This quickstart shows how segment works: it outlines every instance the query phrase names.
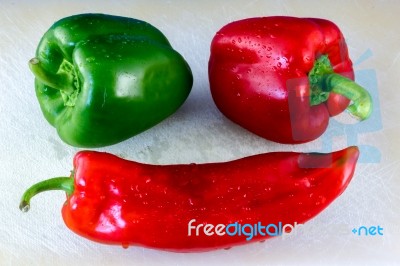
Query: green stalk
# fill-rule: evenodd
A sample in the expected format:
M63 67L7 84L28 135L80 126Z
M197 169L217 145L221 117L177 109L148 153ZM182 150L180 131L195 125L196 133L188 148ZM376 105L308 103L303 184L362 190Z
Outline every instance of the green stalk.
M60 92L64 102L64 106L74 107L79 93L79 84L76 72L73 64L68 61L64 59L60 65L57 73L50 72L44 68L41 61L37 58L34 58L29 61L29 66L32 72L35 76L37 80L50 87L54 89L58 89Z
M29 211L30 207L30 202L31 198L37 194L45 191L54 190L62 190L66 192L68 196L72 195L74 188L74 179L70 177L57 177L45 180L35 184L26 190L22 197L19 207L21 211L25 212Z
M330 88L330 91L344 96L353 102L346 108L352 115L361 120L365 120L371 115L372 111L372 99L369 93L362 87L353 81L345 77L335 73L331 73L325 77L325 83L327 88Z
M70 63L64 60L59 69L55 74L46 70L42 65L41 61L37 58L32 58L29 62L29 67L36 78L40 81L46 85L55 89L58 89L62 91L67 94L72 94L76 90L74 85L75 81L75 76L74 72L73 67Z
M329 97L329 93L332 92L342 95L352 101L352 102L347 109L351 114L360 120L365 120L371 115L373 107L372 98L368 92L368 91L350 79L334 72L330 62L327 56L324 55L317 59L312 70L310 71L309 76L311 95L310 101L311 105L317 105L326 101Z

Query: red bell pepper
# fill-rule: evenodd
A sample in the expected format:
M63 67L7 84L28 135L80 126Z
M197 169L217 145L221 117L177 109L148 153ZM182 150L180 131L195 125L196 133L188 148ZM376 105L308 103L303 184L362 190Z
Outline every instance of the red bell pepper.
M361 120L370 117L372 109L372 99L368 92L354 82L354 73L344 37L338 27L333 23L324 19L308 18L282 17L270 17L251 18L233 22L219 30L212 41L209 65L209 79L212 96L219 110L228 118L252 132L269 140L282 143L303 143L316 139L326 130L330 117L339 114L348 107L349 112Z
M122 159L110 154L91 151L84 151L77 153L74 159L74 169L71 176L51 179L35 184L24 193L20 206L21 211L29 210L30 199L36 194L48 190L58 189L66 191L67 199L62 210L63 219L70 229L81 236L102 243L122 245L126 247L133 245L178 252L207 251L246 243L246 236L242 235L215 234L208 236L201 230L196 236L196 231L199 226L210 229L212 225L227 225L233 223L270 225L303 223L317 215L345 190L353 175L359 153L357 147L352 147L329 154L283 152L260 154L228 162L203 164L173 165L149 165ZM257 234L250 241L260 241L271 236ZM193 225L197 229L189 232Z

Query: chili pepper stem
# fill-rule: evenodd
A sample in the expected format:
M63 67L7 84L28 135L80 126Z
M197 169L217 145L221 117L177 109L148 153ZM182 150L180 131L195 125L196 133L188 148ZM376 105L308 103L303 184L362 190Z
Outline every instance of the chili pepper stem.
M60 67L57 73L52 73L43 68L41 61L37 58L32 58L29 62L29 67L32 72L36 78L46 85L51 87L55 89L59 89L67 94L72 94L75 90L74 81L75 83L75 76L73 73L72 66L69 62L67 63L63 62ZM69 64L69 68L64 66Z
M22 212L27 212L30 208L30 202L31 198L37 194L45 191L54 190L64 190L69 197L73 193L74 189L74 179L70 177L56 177L46 180L45 180L35 184L26 190L22 197L19 207Z
M329 93L332 92L342 95L352 101L352 102L347 109L353 116L360 120L365 120L371 115L373 106L372 105L372 99L369 93L362 87L350 79L334 72L329 59L327 55L323 55L315 61L314 66L308 75L310 84L311 95L310 102L311 105L317 105L328 100Z

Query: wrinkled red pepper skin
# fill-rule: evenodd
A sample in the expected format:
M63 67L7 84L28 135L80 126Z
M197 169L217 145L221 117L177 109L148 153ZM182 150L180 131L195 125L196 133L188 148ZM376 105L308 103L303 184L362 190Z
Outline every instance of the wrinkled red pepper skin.
M74 159L74 190L64 205L62 211L64 221L71 230L84 237L101 243L122 245L126 247L132 245L177 252L198 252L230 247L246 243L245 236L206 236L204 233L188 236L188 222L196 218L196 224L207 223L218 224L241 223L286 224L303 223L317 215L345 190L353 175L359 152L355 146L329 154L281 152L256 155L228 162L220 163L177 165L148 165L122 159L110 154L91 151L78 152ZM251 241L259 241L268 237L255 236Z
M231 120L252 132L262 137L276 142L296 144L311 141L319 137L327 128L330 116L338 115L348 106L350 101L346 97L332 92L327 101L317 105L310 106L310 87L308 76L317 58L327 54L334 71L354 81L354 73L344 37L338 27L328 20L312 18L278 17L270 17L250 18L230 23L219 30L212 41L209 65L209 79L212 96L217 106L222 113Z

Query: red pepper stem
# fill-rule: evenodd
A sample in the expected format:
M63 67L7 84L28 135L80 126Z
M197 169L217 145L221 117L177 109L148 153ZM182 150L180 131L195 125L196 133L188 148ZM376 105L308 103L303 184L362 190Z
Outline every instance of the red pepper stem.
M55 74L48 71L43 67L41 61L37 58L32 58L29 62L29 67L32 72L39 81L52 88L60 90L67 94L72 94L75 90L74 84L75 80L74 70L72 64L64 60L59 69Z
M369 93L362 87L349 78L343 76L336 73L331 73L326 76L324 81L326 88L332 92L342 95L351 100L353 102L346 108L352 115L361 120L365 120L371 115L372 111L372 99Z
M347 109L352 115L361 120L365 120L371 115L373 106L372 105L372 99L369 93L362 87L350 79L334 72L333 68L327 55L321 55L315 62L313 67L308 75L309 78L311 95L310 100L310 105L318 105L328 100L330 91L342 95L353 102L349 105Z
M45 180L35 184L26 190L22 197L19 207L21 211L25 212L29 211L30 207L30 202L31 198L37 194L45 191L54 190L64 190L69 197L73 193L74 189L74 178L70 177L56 177L46 180Z

